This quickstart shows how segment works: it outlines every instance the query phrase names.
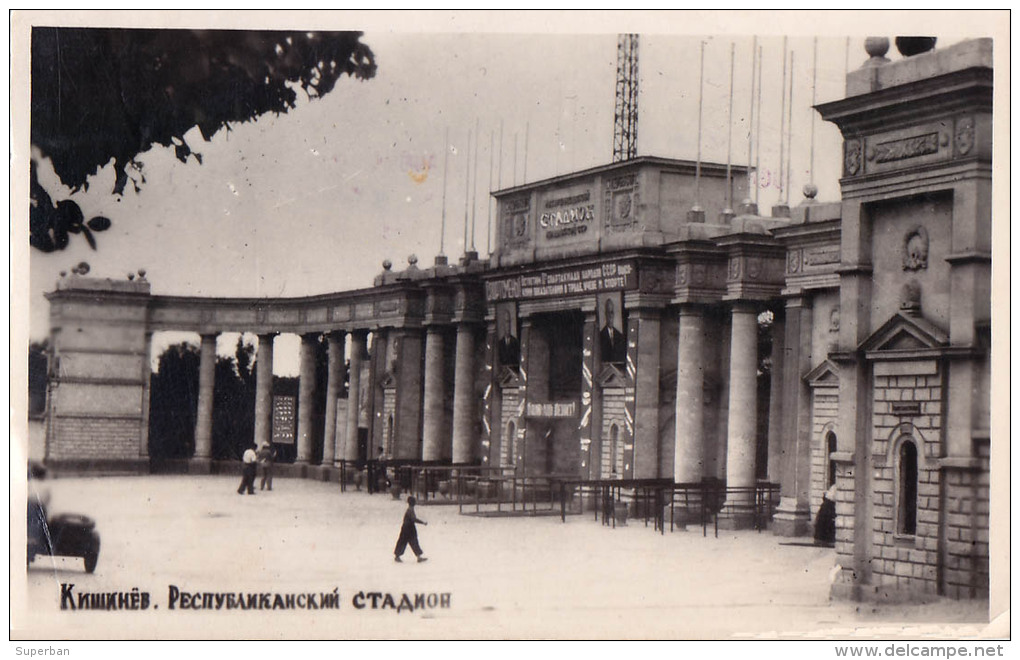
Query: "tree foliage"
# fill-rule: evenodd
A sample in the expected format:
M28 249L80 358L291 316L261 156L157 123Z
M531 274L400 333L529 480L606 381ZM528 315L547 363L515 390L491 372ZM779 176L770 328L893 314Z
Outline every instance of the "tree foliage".
M115 174L114 194L122 194L129 180L137 192L146 179L137 156L155 145L174 148L178 160L201 159L183 136L196 126L205 140L232 123L247 122L268 112L285 113L296 105L298 86L312 98L329 93L342 75L368 79L375 74L374 55L357 32L314 32L120 29L34 27L32 33L31 143L51 160L58 179L73 191L88 187L88 178L111 161ZM64 248L71 233L81 233L95 249L93 231L101 231L111 224L105 217L84 221L77 203L66 199L54 204L37 179L32 169L31 245L45 252Z
M154 458L186 458L192 456L194 449L194 436L198 398L198 378L200 358L198 348L186 343L181 343L170 347L160 356L157 373L152 375L150 386L150 413L149 454Z
M254 440L254 414L256 387L254 368L254 347L239 338L232 357L219 357L216 362L212 427L212 451L214 459L225 460L240 460L245 448Z

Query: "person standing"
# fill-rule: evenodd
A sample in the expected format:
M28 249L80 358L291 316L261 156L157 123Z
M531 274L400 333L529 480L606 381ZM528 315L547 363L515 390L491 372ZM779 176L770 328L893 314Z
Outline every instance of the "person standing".
M240 495L246 491L250 495L255 494L254 485L256 474L258 457L257 457L254 444L249 444L242 457L242 478L241 483L237 491Z
M425 521L418 519L415 514L415 508L416 500L412 495L407 498L408 506L404 515L399 537L394 552L396 562L402 562L401 556L409 544L419 563L427 561L419 544L417 534L416 523L427 525Z
M262 445L257 454L258 462L261 467L262 476L260 483L260 490L272 490L273 468L277 452L270 442Z

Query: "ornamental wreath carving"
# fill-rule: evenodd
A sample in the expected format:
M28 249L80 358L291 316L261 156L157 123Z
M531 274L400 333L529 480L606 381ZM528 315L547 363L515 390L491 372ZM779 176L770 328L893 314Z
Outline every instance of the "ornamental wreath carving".
M927 231L923 226L919 225L904 235L902 261L903 259L903 269L909 271L926 270L928 263L929 240Z

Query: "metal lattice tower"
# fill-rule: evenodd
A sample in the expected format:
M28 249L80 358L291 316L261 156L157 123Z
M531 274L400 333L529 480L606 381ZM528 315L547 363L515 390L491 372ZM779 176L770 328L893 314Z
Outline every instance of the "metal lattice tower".
M639 34L619 34L618 39L618 54L615 105L613 152L613 162L623 161L636 157L638 108L638 56Z

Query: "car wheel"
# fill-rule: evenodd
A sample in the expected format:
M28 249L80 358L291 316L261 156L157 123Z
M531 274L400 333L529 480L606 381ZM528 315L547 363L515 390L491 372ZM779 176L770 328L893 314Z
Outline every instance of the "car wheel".
M97 565L99 552L99 542L97 541L86 553L84 557L84 564L86 572L92 574L95 570Z

